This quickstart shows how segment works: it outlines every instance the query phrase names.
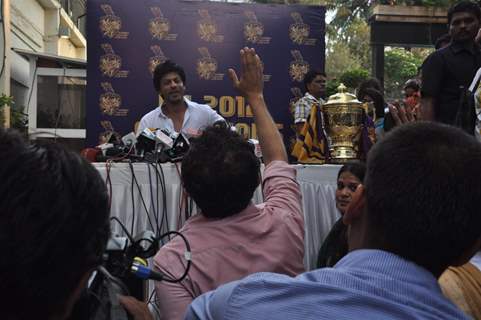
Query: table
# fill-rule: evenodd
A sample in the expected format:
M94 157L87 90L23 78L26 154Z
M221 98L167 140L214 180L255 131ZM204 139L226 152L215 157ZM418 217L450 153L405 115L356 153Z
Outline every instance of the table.
M191 201L187 200L182 191L179 173L180 164L168 163L154 166L146 163L113 163L108 171L106 163L93 163L95 167L107 182L108 187L111 191L111 216L119 219L130 232L132 228L134 236L145 230L154 230L158 227L162 233L171 230L177 230L186 220L185 212L187 206L190 214L195 214L197 210ZM320 245L335 222L340 216L335 206L335 192L337 175L340 165L295 165L297 172L297 179L301 188L305 226L305 251L304 264L307 271L315 268ZM262 202L262 193L259 186L254 195L253 200L256 204ZM112 222L112 233L122 235L122 230L119 224ZM165 184L164 189L160 181L163 173ZM163 199L163 194L165 189L165 199ZM164 209L166 214L162 215Z

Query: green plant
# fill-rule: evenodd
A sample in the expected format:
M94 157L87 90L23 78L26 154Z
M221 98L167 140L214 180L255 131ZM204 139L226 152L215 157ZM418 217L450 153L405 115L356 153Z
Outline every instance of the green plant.
M366 70L361 68L359 68L355 69L349 70L343 73L340 78L340 82L344 84L347 88L352 89L356 89L362 81L363 81L369 78L369 71Z
M330 79L332 80L328 80L326 86L326 99L330 96L336 94L338 91L338 89L337 89L340 84L340 81L336 79Z

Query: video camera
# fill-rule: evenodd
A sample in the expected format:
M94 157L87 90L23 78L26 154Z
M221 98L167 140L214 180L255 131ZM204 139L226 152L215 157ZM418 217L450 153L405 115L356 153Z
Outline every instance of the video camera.
M84 319L103 320L109 319L124 320L130 319L128 315L119 302L118 295L127 295L132 296L141 301L145 301L147 293L146 282L145 280L149 278L156 278L160 280L157 272L152 271L146 267L146 260L154 255L159 249L159 239L155 237L154 233L150 231L145 231L135 238L130 240L125 237L114 237L109 239L104 257L104 263L94 273L89 281L87 289L83 292L72 313L70 320ZM131 271L133 267L138 269L137 265L143 265L145 270L149 270L156 275L147 277L137 275Z
M126 231L127 237L114 237L109 239L104 257L104 262L94 273L82 295L73 310L69 320L83 320L87 319L96 320L130 320L131 318L120 304L118 296L123 295L132 296L141 301L145 301L147 296L146 280L150 279L158 281L181 282L187 275L191 265L191 259L190 246L186 238L180 233L176 231L168 232L157 238L152 231L145 231L133 239ZM184 274L178 279L172 279L147 267L147 259L155 255L159 248L160 239L173 234L180 236L186 245L185 257L187 264Z

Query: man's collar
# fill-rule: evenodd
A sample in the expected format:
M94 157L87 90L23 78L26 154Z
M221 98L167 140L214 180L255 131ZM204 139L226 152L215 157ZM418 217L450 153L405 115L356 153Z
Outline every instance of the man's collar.
M305 95L306 98L312 99L314 100L323 102L324 100L321 98L317 98L313 96L313 95L308 92L306 92Z
M368 270L373 273L383 274L395 279L401 279L407 282L412 282L421 283L425 286L431 287L434 291L438 287L436 278L431 272L409 260L387 251L372 249L359 249L350 252L335 264L334 268L338 269L349 268L354 268Z
M163 107L166 105L164 100L164 102L159 106L159 117L164 118L164 119L168 118L166 114L163 111ZM184 96L183 98L185 103L187 107L187 111L188 111L191 104L191 102Z

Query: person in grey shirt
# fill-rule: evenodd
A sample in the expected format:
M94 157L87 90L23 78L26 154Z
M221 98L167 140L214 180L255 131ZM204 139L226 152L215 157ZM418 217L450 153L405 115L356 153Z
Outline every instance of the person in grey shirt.
M184 69L172 61L168 60L155 68L153 82L155 88L164 100L163 104L143 116L137 129L137 132L142 132L145 128L158 129L163 129L171 133L175 132L184 134L188 137L196 136L206 127L211 125L218 121L226 121L208 105L204 104L200 104L190 101L184 97L186 78Z

